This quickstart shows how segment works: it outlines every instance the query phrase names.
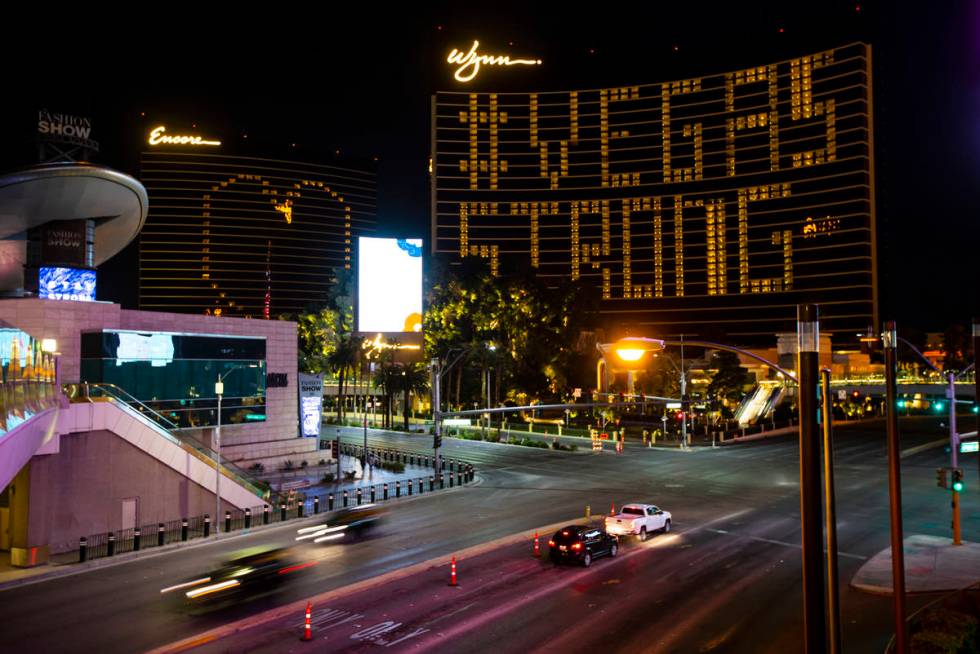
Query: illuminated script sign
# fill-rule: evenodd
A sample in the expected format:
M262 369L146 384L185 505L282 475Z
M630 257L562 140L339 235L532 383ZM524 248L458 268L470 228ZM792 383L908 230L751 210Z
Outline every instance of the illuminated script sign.
M204 146L220 146L222 142L213 140L205 140L203 137L195 135L171 135L165 134L166 128L163 126L158 126L151 131L148 140L149 145L181 145Z
M475 78L482 65L499 66L526 65L541 65L542 61L538 59L512 59L508 56L494 55L482 55L477 52L479 42L475 40L469 51L465 53L454 48L447 58L447 62L458 66L454 76L457 81L468 82Z

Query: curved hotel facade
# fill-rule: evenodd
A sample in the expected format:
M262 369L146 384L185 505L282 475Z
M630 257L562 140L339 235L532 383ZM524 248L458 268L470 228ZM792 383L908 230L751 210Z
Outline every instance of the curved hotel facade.
M875 228L870 46L855 44L788 60L717 74L653 84L556 92L440 92L433 98L433 251L455 258L484 257L494 275L529 268L542 278L581 280L597 287L607 325L630 324L651 335L705 334L719 328L740 341L757 341L794 327L797 303L819 302L823 326L834 332L862 331L876 321Z
M150 197L150 212L140 238L140 309L258 318L298 312L311 303L324 301L336 268L351 268L353 239L375 233L376 176L368 166L316 164L300 161L225 154L220 141L189 135L162 140L160 132L152 132L141 158L141 179Z

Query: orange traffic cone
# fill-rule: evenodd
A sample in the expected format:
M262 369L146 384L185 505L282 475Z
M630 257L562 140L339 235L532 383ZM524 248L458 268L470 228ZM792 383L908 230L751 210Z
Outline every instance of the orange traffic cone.
M457 571L456 558L454 554L451 560L451 577L449 585L453 587L457 586Z
M536 530L534 537L534 557L540 557L539 542L539 535Z
M307 605L305 613L305 622L304 633L301 641L312 641L311 622L312 602L310 601Z
M616 515L615 502L614 504L614 500L611 505L610 516L612 516Z

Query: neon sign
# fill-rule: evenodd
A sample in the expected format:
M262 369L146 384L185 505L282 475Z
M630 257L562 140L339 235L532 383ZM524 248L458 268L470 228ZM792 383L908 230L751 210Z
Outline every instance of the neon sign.
M479 71L481 65L505 66L520 65L541 65L542 61L538 59L512 59L508 56L495 55L484 55L478 54L477 49L479 45L479 41L475 41L467 54L454 48L447 58L447 63L460 65L454 76L457 81L468 82L475 78Z
M221 145L221 141L205 140L201 136L193 135L168 135L164 133L167 129L163 126L158 126L151 131L148 141L149 145L153 146L162 144L167 145L217 146Z

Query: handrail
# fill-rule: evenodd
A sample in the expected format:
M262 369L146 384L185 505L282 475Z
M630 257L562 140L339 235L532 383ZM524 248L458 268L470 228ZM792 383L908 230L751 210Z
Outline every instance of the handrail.
M85 382L78 384L66 384L65 387L72 389L85 387L84 397L90 401L92 389L102 392L108 399L116 401L122 409L134 417L160 429L163 436L211 467L215 467L216 455L215 451L195 439L178 435L178 427L171 421L116 385L108 383L92 383ZM223 474L261 498L265 498L266 492L246 476L244 472L236 466L237 472L231 468L232 464L226 460L219 464ZM65 394L72 398L79 397L76 393L69 392ZM138 410L132 404L138 405L142 409Z

